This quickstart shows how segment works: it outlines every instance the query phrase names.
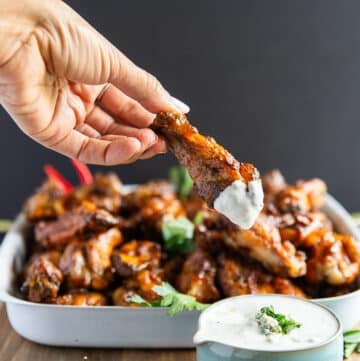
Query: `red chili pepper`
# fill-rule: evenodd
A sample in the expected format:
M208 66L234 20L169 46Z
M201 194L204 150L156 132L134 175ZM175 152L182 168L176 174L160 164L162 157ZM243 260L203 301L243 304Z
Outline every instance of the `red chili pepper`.
M53 180L59 183L59 185L61 185L65 193L72 191L73 187L61 174L56 168L51 165L45 165L44 167L44 171L48 177L48 178Z
M76 170L78 176L81 183L81 184L86 185L93 183L93 177L91 172L87 165L77 160L73 159L71 161L75 170Z

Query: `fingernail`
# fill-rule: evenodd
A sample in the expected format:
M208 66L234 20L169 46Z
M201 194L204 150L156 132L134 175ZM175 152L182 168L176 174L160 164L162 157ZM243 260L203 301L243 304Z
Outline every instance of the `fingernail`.
M179 111L186 114L187 113L190 111L190 107L186 104L178 99L172 96L170 96L170 100L173 106Z
M158 142L159 138L154 132L153 138L150 144L150 146L152 146Z

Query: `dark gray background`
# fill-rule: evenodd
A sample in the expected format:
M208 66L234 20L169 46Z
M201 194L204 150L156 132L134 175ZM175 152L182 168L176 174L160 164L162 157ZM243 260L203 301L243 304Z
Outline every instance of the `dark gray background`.
M351 210L360 209L358 191L360 182L359 145L360 29L360 1L270 1L266 0L232 1L155 1L127 1L79 0L68 2L92 24L137 63L155 74L173 94L191 105L190 117L200 130L213 136L231 150L239 160L254 162L262 172L278 166L290 180L302 177L320 176L327 181L330 191ZM42 179L42 165L48 162L55 164L74 180L74 175L66 159L36 144L21 133L1 108L0 113L0 159L1 169L0 186L1 192L0 217L12 217L19 209L24 199ZM131 165L112 168L117 171L126 182L140 182L152 177L165 176L169 165L175 162L169 154Z

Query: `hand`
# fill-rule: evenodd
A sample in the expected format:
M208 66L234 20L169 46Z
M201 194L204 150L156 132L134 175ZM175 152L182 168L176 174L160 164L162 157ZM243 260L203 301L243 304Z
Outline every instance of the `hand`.
M154 113L174 109L186 113L189 109L185 104L170 96L155 77L135 65L66 4L58 0L0 0L0 102L23 131L32 138L43 145L67 156L88 163L107 165L123 164L150 157L158 153L167 151L165 141L148 128L154 118ZM101 98L95 101L101 92Z

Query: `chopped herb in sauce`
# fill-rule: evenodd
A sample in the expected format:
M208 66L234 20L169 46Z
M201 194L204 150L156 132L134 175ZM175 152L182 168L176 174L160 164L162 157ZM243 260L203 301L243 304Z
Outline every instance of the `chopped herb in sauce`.
M301 324L292 319L291 318L279 313L276 313L273 306L267 306L261 308L259 312L256 315L256 320L259 327L262 333L266 335L275 334L287 334L296 328L300 328Z

